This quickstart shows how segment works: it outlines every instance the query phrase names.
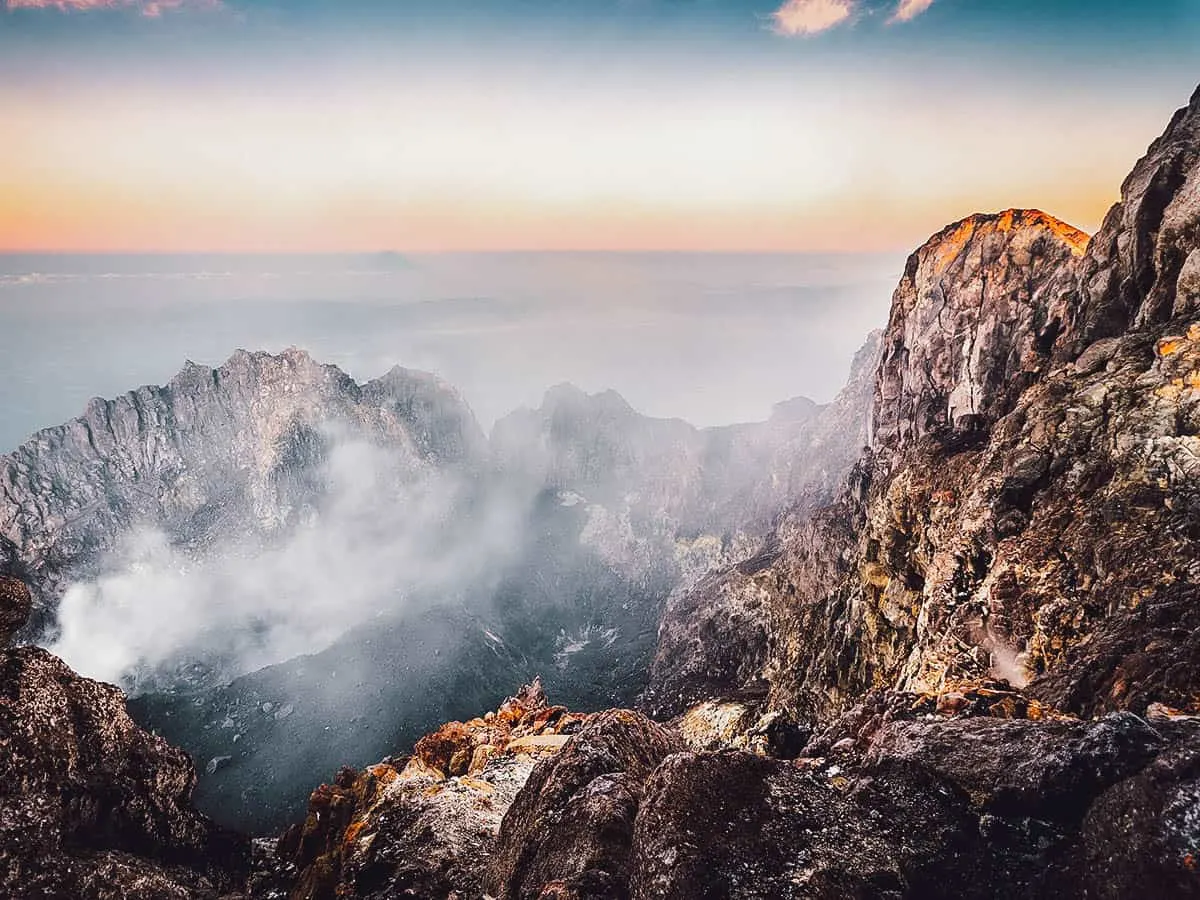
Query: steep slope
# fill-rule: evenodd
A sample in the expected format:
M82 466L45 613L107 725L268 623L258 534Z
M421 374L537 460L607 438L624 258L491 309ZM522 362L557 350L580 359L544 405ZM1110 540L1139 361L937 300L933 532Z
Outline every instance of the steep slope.
M780 525L774 558L732 569L705 589L710 600L693 603L711 621L714 608L762 607L769 641L761 668L729 674L732 681L767 683L772 704L808 721L829 719L874 687L939 691L959 682L1000 675L1065 709L1086 715L1112 709L1144 710L1152 700L1190 709L1200 688L1195 629L1197 536L1197 338L1193 268L1200 257L1199 93L1139 164L1100 234L1087 245L1079 232L1036 211L974 216L937 234L911 258L895 297L878 374L871 446L836 505L810 519L794 518ZM727 645L746 631L710 634L709 646Z

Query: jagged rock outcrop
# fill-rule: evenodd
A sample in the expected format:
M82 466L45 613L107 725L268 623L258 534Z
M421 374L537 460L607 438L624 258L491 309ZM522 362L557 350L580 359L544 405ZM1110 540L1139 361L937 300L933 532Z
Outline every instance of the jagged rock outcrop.
M314 790L305 822L290 829L279 841L273 865L256 875L255 894L274 890L295 900L411 897L432 898L481 897L486 871L504 815L540 760L560 752L587 719L548 703L537 681L507 700L497 711L466 723L452 722L419 740L408 758L386 760L361 772L343 768L333 783Z
M623 709L597 714L536 765L513 762L510 749L491 756L480 775L427 781L419 773L438 768L469 742L470 729L455 722L420 743L408 765L384 763L360 775L348 770L314 794L309 820L279 843L284 857L308 860L299 876L290 868L275 871L277 896L310 897L492 897L570 900L702 900L706 898L997 898L1200 896L1200 830L1195 813L1200 782L1200 719L1156 706L1149 721L1123 712L1089 722L1064 715L999 682L929 696L876 691L817 735L792 762L747 739L760 730L745 706L712 703L665 728ZM686 749L700 737L720 752Z
M1047 330L1050 307L1065 275L1088 246L1088 235L1039 211L1010 210L996 215L974 215L943 230L909 258L904 275L894 295L876 380L872 435L874 446L889 447L941 429L970 430L986 429L1010 410L1014 399L1044 371L1057 331Z
M0 651L0 894L13 899L32 898L214 898L241 887L249 862L249 842L221 829L191 808L196 771L185 754L136 726L126 712L124 698L116 688L80 677L44 650L30 647Z
M48 625L65 581L95 574L105 557L136 527L159 527L174 543L193 548L216 543L253 544L278 533L319 507L323 493L321 464L335 439L358 439L387 445L399 474L427 466L476 466L485 456L485 438L464 402L451 388L428 374L398 369L362 386L337 368L316 363L302 350L290 350L278 355L240 351L217 370L190 364L165 387L144 387L113 400L94 399L80 418L34 435L26 444L0 459L0 544L7 549L0 562L32 584L36 610L29 634L33 637Z

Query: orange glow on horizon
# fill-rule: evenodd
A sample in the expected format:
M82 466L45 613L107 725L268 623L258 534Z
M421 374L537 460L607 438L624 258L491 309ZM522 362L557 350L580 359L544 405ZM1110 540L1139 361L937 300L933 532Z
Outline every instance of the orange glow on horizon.
M0 143L0 251L123 252L406 252L556 250L673 251L906 251L946 225L973 213L1033 206L1092 233L1116 199L1120 181L1162 125L1159 109L1097 110L1032 106L961 91L934 111L917 92L902 92L908 107L881 93L849 106L844 96L798 95L788 85L747 90L723 85L685 97L573 92L518 84L482 96L468 85L317 92L298 85L293 95L269 97L220 90L194 99L169 88L97 96L83 89L34 98L0 90L11 137ZM1037 135L1015 144L1012 135Z

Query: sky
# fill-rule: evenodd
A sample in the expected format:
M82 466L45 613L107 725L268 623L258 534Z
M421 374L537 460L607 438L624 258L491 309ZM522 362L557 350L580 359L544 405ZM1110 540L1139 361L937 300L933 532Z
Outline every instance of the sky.
M423 252L511 250L894 251L913 247L942 225L974 212L1033 205L1092 232L1117 195L1120 181L1200 80L1200 0L660 0L0 0L0 250L96 252Z

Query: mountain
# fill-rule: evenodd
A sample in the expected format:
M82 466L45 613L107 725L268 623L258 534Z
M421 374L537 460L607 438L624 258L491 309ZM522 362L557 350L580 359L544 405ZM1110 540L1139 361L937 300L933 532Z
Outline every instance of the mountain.
M580 709L633 703L646 686L660 618L667 599L756 544L786 507L826 501L865 441L869 393L861 389L875 343L861 352L853 387L827 407L799 398L780 405L769 421L709 430L641 415L613 392L590 396L566 384L549 391L540 409L514 412L485 437L461 396L434 376L398 368L364 385L294 349L277 356L240 351L216 370L190 364L170 383L91 403L82 418L40 433L0 462L0 568L33 588L34 616L19 636L43 640L92 675L122 682L134 695L129 708L140 723L186 748L201 762L197 803L225 823L258 832L276 829L302 811L314 774L344 763L365 764L446 720L501 701L512 686L542 675L550 691ZM314 732L327 736L299 753Z
M494 491L534 496L495 582L459 585L458 602L398 610L398 621L349 627L326 650L339 667L356 659L406 692L441 691L423 715L452 707L496 710L434 728L406 755L338 774L310 795L307 815L248 862L245 844L193 812L187 758L131 723L115 690L82 679L40 649L0 649L0 746L15 751L0 757L0 822L7 854L0 876L16 897L59 893L204 896L245 885L244 896L306 899L491 896L502 899L1200 897L1200 527L1200 90L1125 180L1120 201L1093 238L1035 209L972 216L936 234L909 259L876 353L866 350L845 393L822 411L798 401L767 425L721 431L641 418L617 397L561 388L496 430L483 475L450 508L480 516ZM199 742L223 731L281 734L245 759L213 757L214 771L265 771L265 746L287 764L289 742L314 766L322 744L362 746L370 729L388 730L397 710L352 674L352 690L309 698L337 709L342 698L366 698L340 734L327 736L278 695L303 659L161 705L163 720L199 709L186 733ZM54 535L88 533L67 515L111 483L108 522L124 528L135 491L104 465L53 462L55 446L88 461L86 430L78 424L24 460L15 519L33 533L43 508ZM52 588L54 560L95 560L96 548L22 535L6 566ZM552 661L550 675L502 702L483 702L495 682ZM417 621L432 623L423 675L393 643ZM17 630L31 599L12 579L0 584L4 629ZM791 460L792 447L860 447L855 460ZM239 474L239 496L278 497L271 480ZM320 485L323 468L287 464L285 484ZM590 679L592 696L615 696L614 708L582 713ZM435 464L431 453L401 452L404 472ZM164 479L145 510L175 510ZM751 460L759 478L739 481L736 461ZM761 516L756 498L776 498L777 512ZM302 690L333 680L329 663ZM582 682L572 667L595 651Z
M34 589L35 615L26 635L33 636L51 626L58 601L69 579L98 575L121 541L136 527L151 526L164 529L172 543L188 548L265 543L314 512L327 486L322 471L335 440L357 440L386 445L397 478L414 479L432 467L478 465L486 456L486 440L465 403L449 386L424 373L398 369L362 386L336 368L315 363L304 351L290 350L278 356L240 351L218 370L189 364L165 387L145 387L109 401L93 399L82 417L39 433L15 451L0 458L0 569L23 577Z

